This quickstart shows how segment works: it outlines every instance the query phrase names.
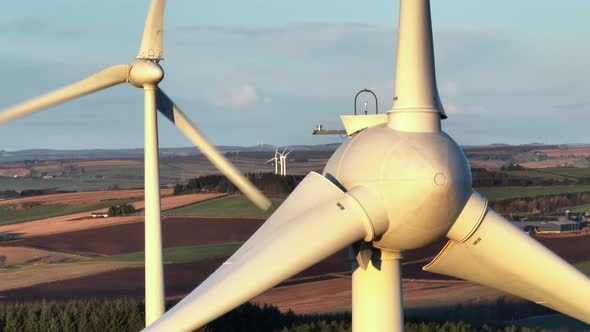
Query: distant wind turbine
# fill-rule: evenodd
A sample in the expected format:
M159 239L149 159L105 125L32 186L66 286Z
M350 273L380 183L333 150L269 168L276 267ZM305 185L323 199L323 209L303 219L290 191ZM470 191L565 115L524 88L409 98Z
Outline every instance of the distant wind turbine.
M279 157L278 154L278 148L275 148L275 152L274 157L266 161L265 164L271 162L273 162L275 167L275 175L278 174Z
M128 64L120 64L105 69L78 82L19 104L0 113L0 123L4 123L46 108L123 83L129 83L144 90L144 110L145 148L144 152L145 172L145 276L146 324L148 325L160 317L164 312L164 283L162 249L160 191L158 153L157 109L200 149L203 154L245 195L259 207L266 210L270 205L270 201L206 139L174 102L158 86L165 74L159 63L163 58L163 21L165 0L152 0L146 21L140 48L136 58Z

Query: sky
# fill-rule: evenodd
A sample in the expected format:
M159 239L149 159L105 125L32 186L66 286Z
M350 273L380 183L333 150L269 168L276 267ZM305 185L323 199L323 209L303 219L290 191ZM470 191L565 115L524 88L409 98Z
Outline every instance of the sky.
M390 109L392 101L399 4L397 0L385 0L211 1L169 0L166 8L164 38L164 79L160 86L183 110L214 144L251 146L262 143L276 145L319 144L343 141L339 136L312 136L311 132L319 122L329 129L340 129L339 114L353 114L353 102L356 92L367 87L378 95L380 112ZM443 129L462 145L501 143L590 143L590 22L587 18L590 1L514 0L431 0L438 87L449 118L443 121ZM74 82L111 65L130 62L137 54L149 0L55 0L51 1L21 0L4 3L0 16L0 110L31 97ZM39 148L66 149L111 148L138 148L143 146L143 91L128 85L120 85L0 126L0 151ZM192 145L165 118L159 117L160 147L176 147ZM361 96L358 103L360 109L366 97ZM372 99L366 98L372 110Z

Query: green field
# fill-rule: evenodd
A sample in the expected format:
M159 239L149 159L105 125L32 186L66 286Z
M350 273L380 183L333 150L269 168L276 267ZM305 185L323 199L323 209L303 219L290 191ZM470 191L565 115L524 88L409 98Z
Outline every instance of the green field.
M217 217L240 217L263 218L268 218L285 199L279 198L271 198L272 205L271 208L266 211L262 211L251 202L247 197L240 195L233 195L187 206L167 211L163 213L168 216L194 216Z
M578 263L575 265L577 269L589 276L590 276L590 261L585 261L587 262Z
M119 200L105 200L90 204L68 205L59 204L43 205L37 205L25 208L19 208L15 205L0 205L0 225L19 223L64 215L81 212L95 210L109 207L131 201L127 199L121 199Z
M562 181L568 178L557 174L547 173L549 172L543 172L542 169L532 170L516 170L504 171L500 170L499 172L507 175L508 176L519 178L542 178L548 180L553 180Z
M590 178L590 167L579 168L577 167L568 168L562 167L555 167L553 168L543 168L535 169L535 171L566 177L578 179L583 178Z
M493 201L517 198L532 197L547 195L581 192L590 192L590 185L574 185L572 186L554 186L532 187L488 187L474 188L480 193L486 197L489 201Z
M165 262L174 263L190 262L219 257L228 256L235 252L244 242L233 242L229 243L206 245L184 246L179 247L165 248L163 252ZM125 254L93 258L92 261L115 261L138 262L144 261L144 252L126 253Z

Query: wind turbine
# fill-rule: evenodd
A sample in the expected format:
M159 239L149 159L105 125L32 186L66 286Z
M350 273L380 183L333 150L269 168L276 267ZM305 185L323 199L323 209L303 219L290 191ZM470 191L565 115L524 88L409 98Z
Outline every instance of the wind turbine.
M287 199L247 242L205 281L145 331L189 331L204 325L217 317L343 248L353 244L357 254L357 263L352 276L353 331L402 331L404 327L400 260L404 250L419 248L446 236L449 242L424 270L460 278L500 289L562 312L590 324L590 279L489 208L486 199L472 189L469 165L461 149L441 128L441 120L447 118L441 103L436 84L429 0L401 0L398 48L393 107L387 114L354 116L343 122L350 137L331 157L322 175L313 172L307 175Z
M278 152L278 148L275 148L275 152L274 157L266 161L265 164L270 162L272 161L274 162L275 170L275 175L278 174L278 167L279 161Z
M285 153L287 151L288 147L286 147L282 153L280 155L281 173L281 175L286 176L287 174L287 157L292 151Z
M139 52L134 60L128 64L120 64L105 69L78 82L19 104L0 113L0 124L63 102L73 99L122 83L129 83L144 90L144 104L145 148L144 152L145 176L145 273L146 326L164 314L164 287L162 253L160 195L158 156L158 139L156 109L169 120L200 149L203 154L239 189L260 208L267 209L271 202L205 138L180 109L157 85L164 78L164 72L159 63L163 55L163 20L165 0L152 0L146 21Z

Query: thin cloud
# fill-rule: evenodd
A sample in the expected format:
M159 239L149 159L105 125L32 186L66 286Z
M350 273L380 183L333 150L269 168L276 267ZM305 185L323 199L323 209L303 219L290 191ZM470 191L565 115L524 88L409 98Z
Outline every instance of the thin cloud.
M236 87L226 87L214 92L210 100L213 105L220 107L241 108L256 105L261 99L255 86L251 84L243 84Z

